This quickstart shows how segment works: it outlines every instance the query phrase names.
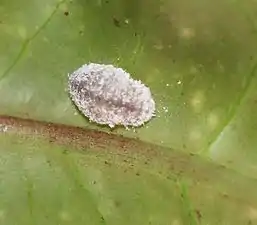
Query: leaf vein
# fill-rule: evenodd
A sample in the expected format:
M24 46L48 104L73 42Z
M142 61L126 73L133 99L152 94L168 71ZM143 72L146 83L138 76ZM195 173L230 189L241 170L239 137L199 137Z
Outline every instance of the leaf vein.
M255 78L257 66L257 62L255 62L250 72L249 76L243 89L239 94L233 105L231 107L228 113L228 115L224 120L215 133L210 139L210 140L208 143L207 148L202 151L203 152L209 152L212 147L218 140L221 136L226 128L230 125L231 121L235 118L236 115L238 110L246 96L248 91L249 90L253 80Z
M59 2L58 3L53 11L44 22L36 31L33 35L25 40L22 45L20 50L17 55L14 59L13 61L6 70L5 70L0 78L0 79L4 79L5 77L9 75L10 71L15 67L21 58L31 42L35 39L40 32L47 26L53 17L56 13L59 8L60 5L66 1L67 0L63 0Z

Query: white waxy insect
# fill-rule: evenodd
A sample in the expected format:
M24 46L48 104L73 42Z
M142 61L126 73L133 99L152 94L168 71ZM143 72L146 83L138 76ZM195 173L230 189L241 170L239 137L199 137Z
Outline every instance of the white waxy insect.
M127 72L120 68L117 68L112 65L107 65L91 63L84 65L69 75L69 79L68 83L70 96L73 101L78 108L89 120L103 125L107 125L112 128L118 125L122 125L126 127L139 127L151 119L155 114L155 103L153 99L149 88L140 82L142 81L133 80Z

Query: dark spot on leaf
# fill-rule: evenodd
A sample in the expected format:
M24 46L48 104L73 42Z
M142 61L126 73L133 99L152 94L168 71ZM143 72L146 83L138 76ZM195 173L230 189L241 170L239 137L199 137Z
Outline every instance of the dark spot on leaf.
M227 198L229 197L227 193L222 193L222 197Z
M109 0L106 0L105 3L109 3Z
M147 165L148 163L148 161L144 161L146 162L143 164Z
M231 160L227 160L228 165L229 164L232 164L234 162Z
M105 221L104 217L102 216L101 215L101 220L104 221Z
M140 176L140 173L138 172L137 171L136 176Z
M68 154L68 150L67 149L63 150L62 154L63 153L64 154Z
M204 66L201 64L199 64L198 67L199 72L203 72Z
M218 165L223 169L227 168L226 167L226 166L222 164L223 165Z
M93 180L93 184L96 184L98 182L94 181Z
M121 202L116 200L115 199L114 203L116 207L119 207L121 204Z
M202 215L199 209L198 211L196 208L195 212L198 219L199 220L203 219L202 218Z
M68 16L69 14L68 10L67 12L66 10L64 13L65 16Z
M104 165L110 165L110 164L106 159L104 163L106 164Z
M171 61L174 63L176 63L176 60L174 59Z
M137 36L138 35L136 31L134 34L134 36Z
M117 27L121 27L121 26L120 22L117 18L113 17L113 24Z
M46 161L49 166L51 166L52 165L50 160L48 160Z

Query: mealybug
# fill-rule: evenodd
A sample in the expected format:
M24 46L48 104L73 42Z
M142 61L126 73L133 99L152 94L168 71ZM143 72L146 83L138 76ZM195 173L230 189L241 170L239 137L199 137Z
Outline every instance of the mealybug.
M104 125L108 125L112 128L118 125L137 127L142 125L153 117L155 113L155 103L153 99L149 88L140 82L142 81L133 80L127 72L120 68L117 68L112 65L106 65L92 63L84 65L69 75L69 81L68 81L70 97L81 112L92 121Z

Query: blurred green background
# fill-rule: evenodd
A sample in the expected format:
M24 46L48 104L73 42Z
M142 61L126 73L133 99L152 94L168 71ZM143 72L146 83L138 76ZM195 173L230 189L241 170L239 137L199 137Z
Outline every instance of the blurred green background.
M64 1L48 0L0 0L0 114L105 131L135 139L142 144L130 146L125 156L120 153L121 149L112 143L106 144L104 153L97 151L98 141L87 151L73 151L73 146L57 144L44 140L30 127L28 132L18 128L12 133L2 124L1 144L0 224L159 224L257 224L257 195L253 193L257 183L257 119L257 78L256 74L257 62L257 7L255 1L219 0L215 1L207 0L68 0ZM122 128L113 130L91 123L76 110L67 93L67 75L87 62L111 63L127 70L133 78L141 80L150 87L157 105L157 117L141 128L128 131ZM149 154L146 150L151 143L156 154L149 155L150 161L157 167L145 164L144 157ZM134 162L126 163L127 157ZM112 166L105 163L108 158ZM197 155L190 159L192 153ZM26 132L30 134L23 137Z

